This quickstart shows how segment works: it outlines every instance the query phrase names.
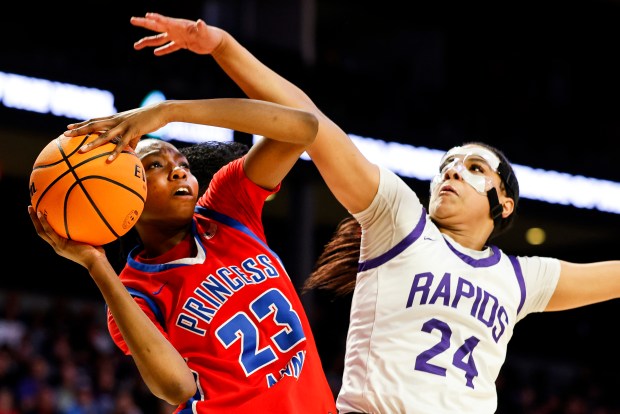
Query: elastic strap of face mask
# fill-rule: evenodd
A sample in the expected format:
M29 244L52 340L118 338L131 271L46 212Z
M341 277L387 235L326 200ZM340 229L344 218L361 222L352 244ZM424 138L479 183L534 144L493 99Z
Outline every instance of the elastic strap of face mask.
M487 196L489 201L490 207L490 213L493 220L495 228L498 228L498 226L501 222L502 218L503 207L499 201L497 191L494 187L487 191Z

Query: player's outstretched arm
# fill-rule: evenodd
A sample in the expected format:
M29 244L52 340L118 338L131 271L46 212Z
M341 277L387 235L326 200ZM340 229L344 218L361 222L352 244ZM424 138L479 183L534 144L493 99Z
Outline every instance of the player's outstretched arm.
M116 140L118 153L128 145L134 146L142 136L161 128L171 122L183 122L216 126L268 137L252 147L246 158L245 165L246 176L263 188L274 188L286 175L302 154L315 140L318 126L316 116L309 112L265 101L243 98L217 98L198 100L168 100L145 107L130 110L106 117L97 118L70 125L64 135L73 136L104 131L99 137L83 148L84 152L110 140Z
M561 260L561 269L559 281L553 294L547 306L546 311L556 311L576 308L613 299L620 298L620 261L608 261L589 263L572 263Z
M132 17L131 24L159 33L141 39L134 44L136 49L155 47L154 53L159 56L170 53L184 48L199 54L210 54L227 74L244 92L250 98L272 102L312 112L319 120L319 131L314 144L308 148L308 152L335 197L351 212L357 212L367 207L376 193L378 185L378 168L365 158L343 130L320 111L306 93L262 63L228 33L201 20L193 21L168 17L153 13L147 13L144 18Z

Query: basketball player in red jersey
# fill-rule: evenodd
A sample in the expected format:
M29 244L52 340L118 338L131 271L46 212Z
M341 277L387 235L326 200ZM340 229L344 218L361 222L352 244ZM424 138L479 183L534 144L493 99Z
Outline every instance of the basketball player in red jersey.
M116 344L133 358L145 382L154 395L178 407L174 413L336 413L334 398L323 371L310 326L296 291L277 255L267 246L260 215L265 199L279 190L281 181L317 135L317 117L307 112L249 99L214 99L195 101L169 101L71 125L67 135L78 135L96 131L106 131L84 151L111 140L134 146L146 172L147 198L144 210L135 227L141 242L130 254L120 276L116 275L102 248L70 241L55 234L43 216L29 207L29 213L38 234L61 255L85 267L101 291L109 310L109 329ZM227 164L216 173L204 195L198 193L198 182L192 174L186 157L170 143L155 139L138 139L172 121L203 123L268 137L255 144L246 155Z

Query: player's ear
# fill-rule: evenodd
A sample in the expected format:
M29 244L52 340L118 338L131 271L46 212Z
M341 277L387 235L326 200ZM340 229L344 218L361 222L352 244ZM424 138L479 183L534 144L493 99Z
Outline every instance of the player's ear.
M514 211L515 204L513 199L509 197L504 197L501 203L502 205L502 218L506 218L510 216Z

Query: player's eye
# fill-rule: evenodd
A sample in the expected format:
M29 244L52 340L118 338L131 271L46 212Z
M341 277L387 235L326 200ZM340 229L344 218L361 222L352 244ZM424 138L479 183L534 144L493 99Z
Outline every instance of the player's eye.
M484 174L485 172L485 168L481 165L476 163L471 163L468 169L470 170L470 171Z
M162 167L162 165L159 161L155 160L156 161L153 161L146 163L145 168L146 170L160 168Z
M455 158L454 157L450 157L450 158L445 159L443 163L440 165L439 170L440 172L444 170L446 167L448 165L453 162Z

